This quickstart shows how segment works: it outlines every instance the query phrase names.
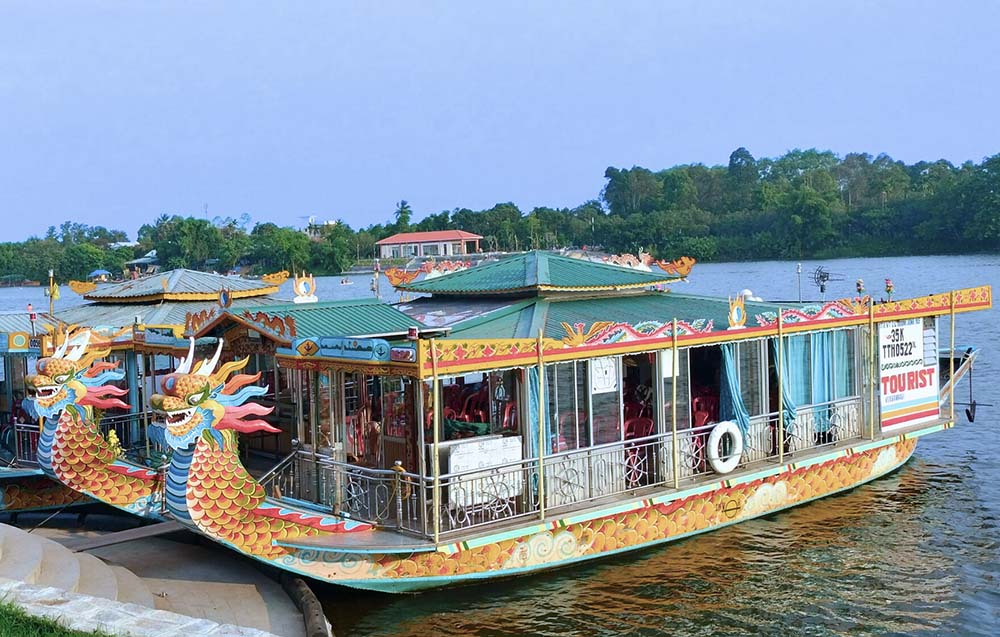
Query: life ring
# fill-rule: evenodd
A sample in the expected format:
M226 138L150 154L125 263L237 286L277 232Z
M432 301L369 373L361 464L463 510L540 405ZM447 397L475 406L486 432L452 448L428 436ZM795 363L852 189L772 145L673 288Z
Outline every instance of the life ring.
M744 446L742 433L736 423L729 421L723 421L714 426L708 438L707 447L708 461L714 472L721 474L727 474L734 470L740 462ZM731 452L727 457L723 458L722 453L722 445L723 437L728 434L732 437L733 445Z

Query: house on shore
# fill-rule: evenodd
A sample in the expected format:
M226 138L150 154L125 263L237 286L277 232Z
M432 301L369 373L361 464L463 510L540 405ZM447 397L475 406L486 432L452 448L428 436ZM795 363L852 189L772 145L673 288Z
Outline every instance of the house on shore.
M460 230L447 230L443 231L411 232L396 234L376 242L380 258L400 258L430 256L459 256L472 254L480 252L479 242L483 237L479 235Z

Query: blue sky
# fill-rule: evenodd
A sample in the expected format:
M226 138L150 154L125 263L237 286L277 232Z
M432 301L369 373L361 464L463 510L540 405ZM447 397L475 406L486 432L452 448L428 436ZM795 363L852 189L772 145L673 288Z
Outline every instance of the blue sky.
M641 165L654 169L685 163L725 164L732 149L744 145L756 156L775 156L795 147L888 153L907 162L943 158L958 163L1000 153L1000 37L1000 3L926 2L655 2L439 3L11 2L0 2L0 240L19 240L66 219L134 231L163 213L240 216L300 227L308 214L363 225L390 219L396 200L410 200L417 217L455 207L483 208L508 200L527 210L537 205L574 206L600 194L605 167Z

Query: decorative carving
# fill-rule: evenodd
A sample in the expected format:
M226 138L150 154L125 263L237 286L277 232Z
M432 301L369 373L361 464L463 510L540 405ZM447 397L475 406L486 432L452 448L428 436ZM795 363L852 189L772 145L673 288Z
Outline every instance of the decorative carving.
M288 316L283 317L273 316L261 311L252 314L249 310L244 310L241 316L249 322L262 327L268 331L281 337L287 337L291 338L296 336L296 329L294 317Z
M293 286L296 295L292 302L297 304L310 303L314 303L318 301L318 297L315 295L316 287L315 281L313 275L308 275L303 271L301 276L296 276Z
M729 325L729 329L741 329L745 327L746 319L745 300L742 295L738 295L734 298L729 298L729 311L728 315Z
M263 275L260 280L272 285L281 285L288 279L290 275L288 271L283 270L278 272Z
M401 268L387 268L384 272L388 280L393 287L408 284L414 281L422 272L421 270L408 271Z
M87 282L71 280L67 284L73 292L79 295L85 295L97 289L97 284L93 282Z
M185 316L185 334L196 334L200 329L214 318L216 314L216 308L211 308L198 311L193 313L188 311Z
M572 326L564 323L563 327L568 332L561 342L568 347L576 347L586 345L620 343L644 340L670 338L672 331L672 322L644 321L634 325L626 323L604 322L597 322L584 332L584 323L577 323ZM685 336L712 333L714 322L710 319L699 319L691 322L677 321L678 335Z

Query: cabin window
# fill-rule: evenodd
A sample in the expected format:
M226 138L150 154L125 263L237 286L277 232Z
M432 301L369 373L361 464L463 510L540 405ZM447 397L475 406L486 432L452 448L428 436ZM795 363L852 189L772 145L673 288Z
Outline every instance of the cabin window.
M766 372L763 353L764 341L753 341L738 343L737 352L738 360L737 365L739 380L740 392L746 409L750 416L761 415L767 413L766 394Z
M586 362L581 361L553 364L546 367L547 385L547 399L550 418L556 422L556 432L551 451L553 453L586 447L590 445L590 437L586 399L588 394Z
M617 357L606 357L589 360L589 369L591 407L590 412L594 444L599 445L618 441L622 439L622 434L621 367L621 359Z
M653 378L656 372L655 365L656 353L638 353L624 356L622 360L623 392L623 426L625 439L642 438L654 434L654 417L653 413L654 399Z
M663 375L663 387L665 422L670 423L673 416L673 386L676 382L676 392L677 404L676 409L677 421L676 426L678 430L690 428L689 373L689 350L680 348L677 353L677 369L675 370L673 364L673 351L661 351L661 367Z

